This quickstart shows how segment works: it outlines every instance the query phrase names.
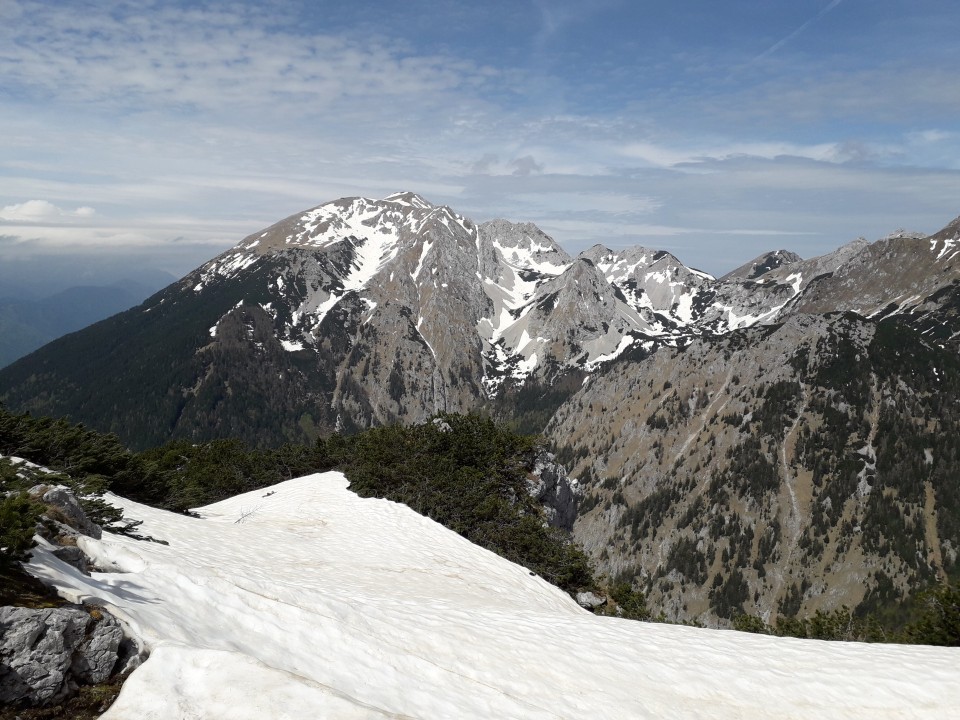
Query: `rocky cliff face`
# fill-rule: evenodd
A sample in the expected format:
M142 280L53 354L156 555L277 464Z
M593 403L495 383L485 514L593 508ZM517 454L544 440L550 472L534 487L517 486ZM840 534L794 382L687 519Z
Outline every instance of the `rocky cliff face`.
M80 686L102 684L137 667L142 659L140 650L132 640L126 638L118 620L97 604L77 605L62 602L60 606L39 608L11 606L0 607L0 706L16 708L50 707L73 697ZM65 486L40 482L29 489L30 498L45 508L36 528L40 547L35 552L48 553L64 571L74 575L88 575L93 564L82 549L84 539L101 539L102 529L87 516L72 490ZM5 466L14 469L21 480L63 478L42 467L18 458L0 458Z
M545 432L586 492L574 533L609 576L637 581L672 618L711 621L747 612L766 618L844 606L870 608L903 598L911 589L957 570L960 517L957 506L960 368L955 351L924 342L920 335L898 321L872 322L852 314L794 315L782 324L739 331L716 340L698 340L681 349L663 348L645 357L618 361L605 373L593 378L558 411Z
M95 684L105 682L113 673L118 661L118 651L123 635L118 622L110 615L77 607L34 609L18 607L0 607L0 705L15 706L46 706L55 704L76 692L78 684Z
M783 275L788 263L757 278L719 281L684 266L670 254L638 248L616 252L598 246L573 259L534 225L496 220L481 225L411 193L401 193L379 200L345 198L293 216L250 236L138 308L54 344L0 374L0 394L10 405L56 415L69 414L104 429L117 431L135 445L155 444L175 435L202 439L235 434L257 443L310 439L317 434L396 422L419 422L440 411L469 411L505 394L521 395L525 388L551 388L566 375L591 372L632 348L687 342L688 338L772 320L806 285L806 271Z

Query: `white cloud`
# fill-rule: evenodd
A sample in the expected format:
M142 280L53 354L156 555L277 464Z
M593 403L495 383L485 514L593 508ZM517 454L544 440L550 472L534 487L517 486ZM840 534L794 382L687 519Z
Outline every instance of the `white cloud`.
M607 84L609 77L565 78L533 66L526 48L495 46L497 67L484 66L482 53L464 51L445 27L423 43L388 36L400 18L439 22L429 3L385 9L389 21L371 12L361 31L331 22L310 28L297 22L318 17L307 3L205 5L205 10L157 2L50 3L32 0L0 0L0 71L4 93L0 116L5 146L0 171L0 229L40 247L174 247L174 240L213 252L292 213L348 194L378 197L409 188L481 221L497 216L539 223L570 249L609 239L689 242L687 259L702 266L697 250L725 244L724 255L709 271L724 271L762 252L766 241L786 233L810 233L829 249L857 235L878 236L900 226L931 230L960 211L960 138L952 129L960 106L960 77L949 66L900 64L902 57L840 67L831 53L788 68L793 42L725 85L704 50L684 49L711 82L698 83L668 54L657 67L618 69L624 88ZM540 27L545 53L574 29L565 3L510 4L511 28L533 13L526 39L535 46ZM501 7L475 10L461 32L471 34L478 15L508 12ZM659 75L650 87L634 80L645 73ZM795 250L809 256L810 242ZM753 53L777 39L770 35ZM601 49L615 60L617 48Z
M946 140L952 139L956 137L956 133L946 131L938 129L928 129L908 133L907 136L908 141L912 142L932 144L939 143Z
M444 94L466 85L476 87L494 79L496 72L449 55L418 55L386 37L371 37L362 41L341 36L300 33L268 26L268 21L249 6L237 5L234 12L199 12L172 8L139 12L124 4L105 3L93 8L61 4L53 14L41 3L12 1L22 15L20 21L0 27L0 71L7 85L32 98L51 98L84 106L175 109L189 114L201 111L221 114L256 108L259 118L306 117L345 103L363 98L384 102L381 113L401 122L398 105L409 111L432 97L440 105Z
M25 202L6 206L0 209L0 221L38 223L63 222L64 220L83 219L89 218L95 215L95 210L87 206L80 207L72 211L66 211L45 200L30 200Z
M806 146L792 143L780 142L733 142L721 145L695 145L682 148L671 148L647 142L632 142L620 148L620 153L623 157L640 160L654 166L671 168L686 164L692 164L743 157L749 158L772 159L783 157L805 158L821 161L833 161L841 159L842 154L840 145L836 143L824 143Z

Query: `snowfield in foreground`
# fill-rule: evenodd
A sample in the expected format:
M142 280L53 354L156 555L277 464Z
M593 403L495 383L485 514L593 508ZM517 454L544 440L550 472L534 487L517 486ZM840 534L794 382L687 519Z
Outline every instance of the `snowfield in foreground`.
M102 541L82 539L84 550L115 571L86 577L39 548L29 569L72 599L108 605L150 649L150 658L129 677L118 700L103 718L435 718L947 718L960 707L960 650L805 641L595 617L537 576L478 547L403 506L383 500L361 499L347 490L343 475L329 473L293 480L200 509L201 519L165 512L114 497L130 519L143 519L142 532L169 542L169 546L105 534Z

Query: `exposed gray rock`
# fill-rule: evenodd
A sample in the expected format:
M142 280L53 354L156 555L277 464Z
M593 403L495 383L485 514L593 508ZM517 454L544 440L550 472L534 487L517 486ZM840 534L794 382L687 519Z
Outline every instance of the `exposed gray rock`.
M90 564L89 560L85 554L78 546L67 546L58 547L52 551L53 555L64 562L76 568L85 574L89 574Z
M43 502L56 507L67 519L67 524L83 534L96 539L100 539L102 534L101 527L90 521L73 492L65 486L55 486L46 492L42 497Z
M569 478L566 469L558 463L552 453L541 451L537 456L532 474L528 478L528 492L543 505L550 525L571 532L577 516L577 508L583 492L576 479Z
M74 675L79 681L90 684L102 683L109 678L117 664L119 647L123 637L122 629L114 617L101 611L93 611L98 616L83 643L79 646L78 651L74 656L71 668Z
M123 634L116 619L97 610L92 613L77 607L34 609L18 607L1 607L0 612L0 704L48 705L61 701L75 691L77 683L99 683L110 677L117 662L117 651Z
M446 433L452 432L451 426L446 422L440 418L434 418L433 424L439 432Z
M604 597L600 597L591 592L581 592L576 594L576 600L579 605L591 611L605 604L608 600Z
M39 484L31 488L28 492L33 498L50 506L54 509L45 513L45 517L56 525L58 534L68 536L85 535L99 540L103 534L100 526L92 522L87 516L72 490L62 485Z

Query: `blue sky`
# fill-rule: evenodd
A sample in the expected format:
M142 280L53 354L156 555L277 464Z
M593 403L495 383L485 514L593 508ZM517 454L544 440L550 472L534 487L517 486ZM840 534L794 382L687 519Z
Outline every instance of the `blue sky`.
M281 217L345 195L379 197L407 188L481 221L496 217L535 222L573 253L599 242L615 248L638 244L671 251L686 263L719 275L768 249L787 248L810 258L863 235L872 241L901 227L933 233L960 213L960 5L953 0L633 0L556 1L258 2L210 3L0 0L0 262L31 256L130 255L180 274Z

